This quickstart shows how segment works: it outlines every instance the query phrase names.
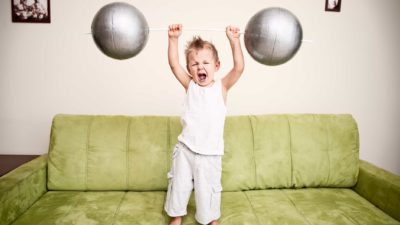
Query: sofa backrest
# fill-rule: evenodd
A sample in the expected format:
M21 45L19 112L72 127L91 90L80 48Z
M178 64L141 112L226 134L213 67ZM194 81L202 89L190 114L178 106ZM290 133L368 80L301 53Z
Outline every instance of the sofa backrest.
M279 115L233 116L227 117L225 124L225 153L223 160L222 184L225 191L232 191L275 188L328 187L353 187L357 181L359 161L359 142L357 125L351 115L321 115L303 114L301 115ZM155 116L99 116L77 115L57 115L53 121L49 151L48 174L48 190L134 190L139 191L166 190L168 181L167 176L171 163L171 154L181 129L179 117Z

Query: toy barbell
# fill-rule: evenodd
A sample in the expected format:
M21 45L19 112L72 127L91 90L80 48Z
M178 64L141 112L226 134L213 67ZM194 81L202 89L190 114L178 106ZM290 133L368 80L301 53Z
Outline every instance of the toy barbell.
M276 7L274 8L267 8L259 11L248 21L244 34L244 40L245 46L249 54L258 62L267 65L279 65L288 61L296 54L302 42L302 28L297 18L288 10ZM165 31L169 29L163 28L149 28L148 24L143 14L135 7L129 4L120 2L106 4L97 12L92 22L91 30L94 41L99 49L107 56L117 59L127 59L136 56L146 45L150 31ZM203 31L218 31L225 32L225 29L221 29L211 28L207 29L189 28L184 28L184 30Z

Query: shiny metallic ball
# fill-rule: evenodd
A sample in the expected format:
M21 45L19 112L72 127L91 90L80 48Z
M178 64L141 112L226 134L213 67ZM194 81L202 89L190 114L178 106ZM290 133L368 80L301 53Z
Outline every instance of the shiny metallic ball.
M144 48L147 42L149 33L148 24L143 14L135 7L129 4L120 2L111 3L104 6L97 12L92 22L91 29L94 41L99 49L107 56L117 59L127 59L135 56Z
M254 59L260 63L271 66L283 64L292 58L299 49L302 42L302 28L297 18L289 11L285 9L275 7L277 8L267 8L260 11L253 16L247 23L244 36L244 40L245 46L248 52L252 57Z

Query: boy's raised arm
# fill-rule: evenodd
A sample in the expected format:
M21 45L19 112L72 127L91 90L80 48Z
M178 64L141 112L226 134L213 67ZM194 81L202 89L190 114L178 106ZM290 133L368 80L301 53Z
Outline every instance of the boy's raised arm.
M180 24L174 24L169 26L168 31L169 42L168 45L168 59L170 67L173 73L177 79L183 86L187 91L191 79L189 75L181 65L179 62L178 45L179 36L181 35L182 31L182 25Z
M226 91L230 89L238 80L243 72L244 68L244 60L240 42L240 29L232 26L228 26L226 29L226 34L229 40L232 51L233 61L233 67L228 73L222 80L222 83L226 90Z

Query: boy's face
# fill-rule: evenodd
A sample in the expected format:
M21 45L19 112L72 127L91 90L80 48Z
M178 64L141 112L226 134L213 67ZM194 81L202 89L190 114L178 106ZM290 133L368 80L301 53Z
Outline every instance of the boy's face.
M190 53L188 57L187 68L189 73L197 84L201 86L206 87L212 85L214 80L214 73L218 70L220 66L220 62L216 60L211 50L206 48L202 48L204 49L195 50Z

